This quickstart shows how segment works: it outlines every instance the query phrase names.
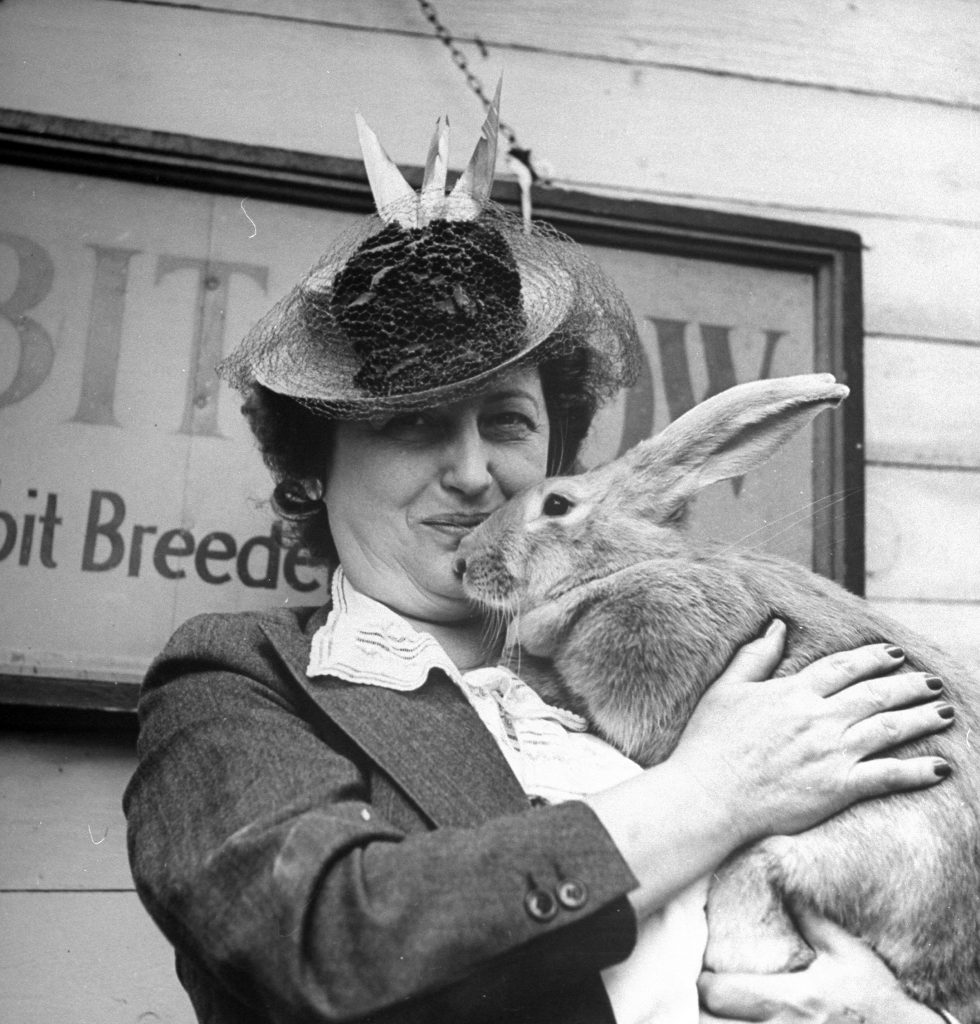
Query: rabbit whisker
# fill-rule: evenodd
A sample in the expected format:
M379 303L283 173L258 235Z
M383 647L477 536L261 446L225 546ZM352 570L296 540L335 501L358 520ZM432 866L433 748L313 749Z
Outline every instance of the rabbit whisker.
M521 606L520 598L518 596L508 622L508 627L513 626L513 632L506 638L509 640L506 649L517 649L517 656L516 665L510 666L516 675L520 678L522 665L521 663L522 653L520 642Z
M765 543L769 543L790 532L809 518L811 511L816 511L818 508L818 503L814 503L812 509L799 516L796 520L789 523L782 529L776 532L760 538L752 544L744 546L746 550L752 550L758 548ZM822 508L830 508L834 505L844 501L846 497L843 495L832 502L825 504Z
M804 503L789 510L772 520L768 520L758 527L740 536L731 546L740 546L758 534L784 522L789 519L821 509L841 500L847 496L847 492L838 491Z
M811 516L814 512L827 510L841 503L857 491L851 489L834 492L800 506L782 515L743 535L725 547L722 551L727 552L740 547L756 548L762 544L770 542L790 531ZM781 524L787 524L776 533L766 533ZM758 537L751 545L745 542ZM764 533L762 537L757 536Z
M502 610L492 607L486 610L490 613L485 618L481 638L483 646L488 649L495 647L506 626L506 622Z

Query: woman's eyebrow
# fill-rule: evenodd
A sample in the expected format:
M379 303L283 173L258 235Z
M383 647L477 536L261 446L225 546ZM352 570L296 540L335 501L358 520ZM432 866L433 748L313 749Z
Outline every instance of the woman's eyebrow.
M531 392L522 388L514 387L491 392L486 396L489 401L501 400L511 398L524 398L530 401L536 405L537 401L536 396Z

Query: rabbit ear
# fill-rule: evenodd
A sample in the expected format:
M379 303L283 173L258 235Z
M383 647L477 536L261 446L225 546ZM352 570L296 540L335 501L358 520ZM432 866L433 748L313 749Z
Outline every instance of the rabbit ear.
M824 408L838 405L850 392L830 374L811 374L745 383L721 392L688 411L649 441L642 442L625 455L630 478L640 478L659 516L675 517L699 490L717 481L738 476L764 463L774 452Z

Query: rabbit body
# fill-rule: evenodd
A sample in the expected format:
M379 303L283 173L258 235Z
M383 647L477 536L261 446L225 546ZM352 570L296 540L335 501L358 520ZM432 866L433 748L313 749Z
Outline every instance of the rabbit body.
M465 588L477 601L513 616L506 646L511 667L549 700L583 714L597 733L642 765L656 764L670 754L702 693L721 673L739 646L757 636L774 616L787 623L786 648L777 676L792 674L823 655L878 641L898 644L907 654L904 671L927 671L944 679L946 699L958 709L954 727L901 748L900 753L927 752L948 759L954 774L935 788L861 803L801 835L772 837L734 855L714 877L708 900L709 940L705 964L716 970L777 971L803 966L812 956L785 912L787 900L804 902L870 943L917 1000L946 1007L964 1022L980 1022L980 701L976 680L931 644L830 581L788 560L688 539L677 526L687 501L702 484L745 469L745 456L709 472L688 451L689 436L661 441L662 434L610 465L576 477L552 479L512 499L459 545ZM839 386L835 397L809 398L794 414L806 416L841 397ZM759 433L758 421L739 428L746 436ZM694 435L707 428L695 419Z

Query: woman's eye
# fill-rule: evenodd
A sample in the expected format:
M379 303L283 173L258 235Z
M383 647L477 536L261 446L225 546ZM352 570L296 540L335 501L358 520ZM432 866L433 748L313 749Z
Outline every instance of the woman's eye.
M432 431L435 427L431 420L423 414L415 413L407 413L392 416L383 421L377 428L380 432L392 437L409 437Z
M573 506L573 502L569 499L557 493L550 493L545 498L542 507L542 512L545 516L554 517L559 517L565 515Z
M486 427L491 431L507 437L525 436L538 430L536 422L524 413L513 411L501 411L485 418Z

